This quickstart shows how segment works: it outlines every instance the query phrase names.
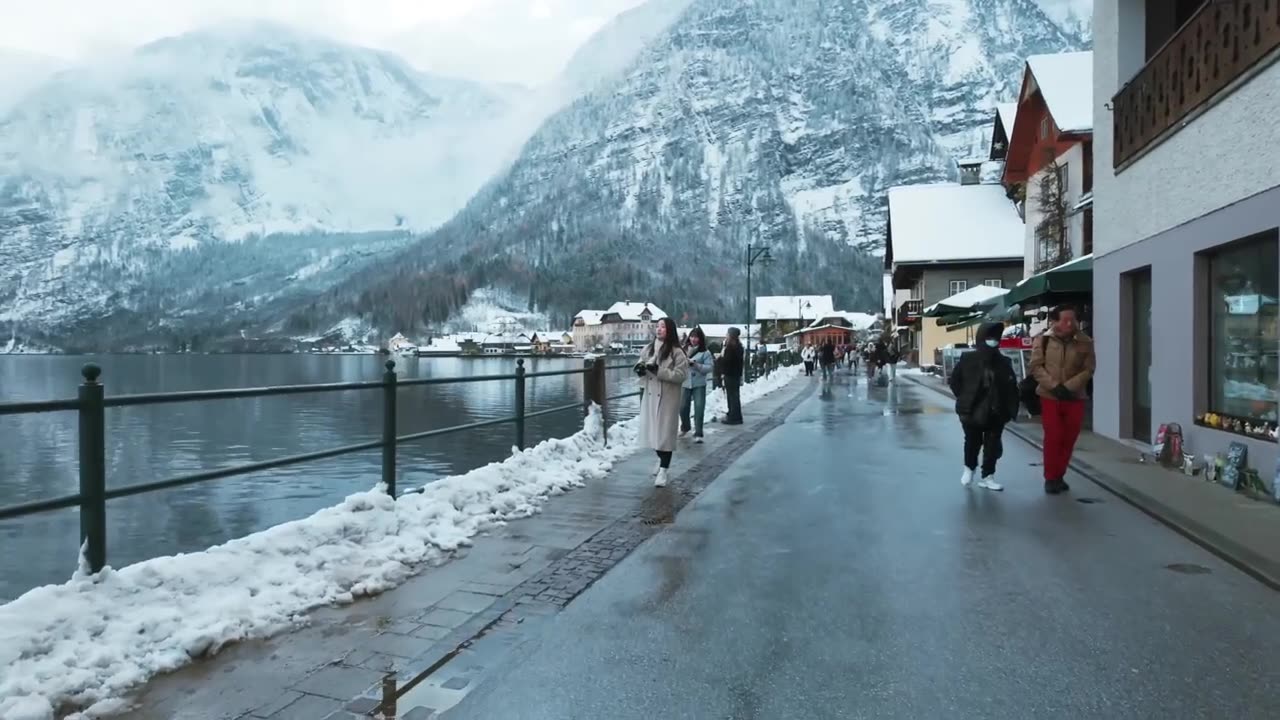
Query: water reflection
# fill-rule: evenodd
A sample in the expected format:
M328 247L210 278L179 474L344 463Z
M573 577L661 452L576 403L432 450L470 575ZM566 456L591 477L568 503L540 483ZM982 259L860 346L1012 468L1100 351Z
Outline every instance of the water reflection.
M110 409L107 413L108 485L117 486L380 438L382 416L381 391L375 390ZM108 553L111 564L119 566L159 555L193 551L309 514L378 482L380 451L376 450L249 476L212 481L170 491L112 501L108 507ZM75 357L0 356L0 402L75 397L82 363L99 362L109 396L116 394L380 379L385 358L374 356L187 356ZM59 413L0 418L0 506L76 492L78 484L76 414ZM76 563L78 512L70 510L0 524L0 600L10 599L35 585L66 580ZM509 416L514 408L512 381L403 388L398 392L397 423L402 434ZM401 446L397 458L403 487L462 472L507 457L516 439L509 423ZM401 378L474 376L514 373L513 359L397 358ZM573 375L528 379L526 404L529 412L582 400L582 378ZM529 419L525 432L528 443L569 434L581 427L581 417L569 412ZM580 368L582 360L529 358L528 372ZM610 372L610 394L629 388L633 378L624 371ZM633 398L615 405L615 418L629 418L637 409Z

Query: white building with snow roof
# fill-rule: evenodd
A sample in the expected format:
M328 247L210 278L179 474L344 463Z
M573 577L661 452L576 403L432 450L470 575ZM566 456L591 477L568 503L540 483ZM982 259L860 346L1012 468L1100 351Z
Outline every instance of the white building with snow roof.
M1024 229L1016 207L1000 184L980 182L980 161L960 165L962 182L892 187L888 192L889 210L885 257L885 268L895 292L891 318L906 334L903 345L907 359L925 365L935 364L935 350L968 340L968 329L953 330L938 325L936 319L920 317L924 308L977 285L1010 288L1023 278Z
M1092 252L1093 57L1092 51L1031 56L1026 62L1018 101L1014 110L997 108L993 139L1003 130L1009 135L1001 183L1018 202L1024 217L1024 278Z
M607 347L602 320L604 310L582 310L574 316L572 327L572 340L576 349L583 351L590 351L598 347Z
M668 315L653 303L622 301L613 303L607 310L582 310L575 316L573 327L573 342L578 349L587 351L597 348L608 348L616 345L626 348L634 348L642 346L654 338L656 322Z
M817 319L835 312L832 295L800 295L798 296L762 296L755 298L755 319L761 328L765 341L772 342L779 340L785 335L808 325Z

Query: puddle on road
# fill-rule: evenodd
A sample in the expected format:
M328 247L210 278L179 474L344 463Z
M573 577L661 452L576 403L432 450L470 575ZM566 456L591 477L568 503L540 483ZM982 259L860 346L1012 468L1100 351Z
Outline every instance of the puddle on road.
M1197 564L1185 563L1174 563L1165 566L1165 569L1181 574L1196 575L1210 574L1212 571L1211 569Z

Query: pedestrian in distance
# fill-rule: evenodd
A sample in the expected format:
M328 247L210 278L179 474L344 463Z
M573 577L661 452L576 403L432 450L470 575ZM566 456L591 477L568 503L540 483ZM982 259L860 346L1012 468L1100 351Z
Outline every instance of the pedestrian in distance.
M809 344L802 349L801 354L805 370L805 376L809 377L813 376L815 359L816 355L813 345Z
M677 341L678 336L675 322L669 317L659 320L655 339L645 347L635 368L643 389L640 411L640 444L654 450L659 458L654 473L654 486L663 487L669 482L668 472L677 441L677 432L682 386L689 374L689 360Z
M978 487L999 492L1004 489L995 479L997 463L1003 452L1002 437L1005 425L1016 418L1020 404L1017 380L1010 359L1001 354L999 345L1003 330L1002 323L982 323L977 332L977 348L962 355L949 376L948 383L955 397L955 410L960 420L964 435L964 468L961 478L962 485L967 488L973 484L981 453L981 474Z
M829 340L823 344L819 353L819 362L822 372L822 379L825 381L831 381L834 370L835 359L835 349L832 342Z
M744 374L745 350L740 340L740 329L732 326L728 332L721 356L722 366L722 379L727 407L722 423L726 425L741 425L743 420L740 397L740 391Z
M1036 382L1036 394L1040 397L1043 432L1043 455L1044 489L1047 494L1058 494L1070 490L1065 477L1083 421L1088 395L1088 386L1097 365L1093 341L1079 329L1076 309L1069 305L1059 305L1049 312L1050 327L1034 340L1029 372Z
M680 417L681 436L687 435L691 428L690 410L693 410L692 426L695 444L703 444L704 434L703 429L707 387L707 376L713 369L714 360L707 346L705 334L700 327L696 327L688 333L684 349L689 361L689 373L682 386L681 408Z

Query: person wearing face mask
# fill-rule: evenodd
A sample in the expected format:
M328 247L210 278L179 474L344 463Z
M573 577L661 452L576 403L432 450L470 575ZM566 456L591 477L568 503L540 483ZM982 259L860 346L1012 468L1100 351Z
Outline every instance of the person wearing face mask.
M978 487L999 492L1004 489L995 479L996 465L1003 452L1002 436L1005 425L1016 418L1020 402L1016 377L1010 360L999 352L999 345L1003 330L1002 323L982 323L977 332L977 349L961 356L947 381L955 397L955 409L964 431L964 469L960 482L966 488L973 484L980 453L982 462Z

